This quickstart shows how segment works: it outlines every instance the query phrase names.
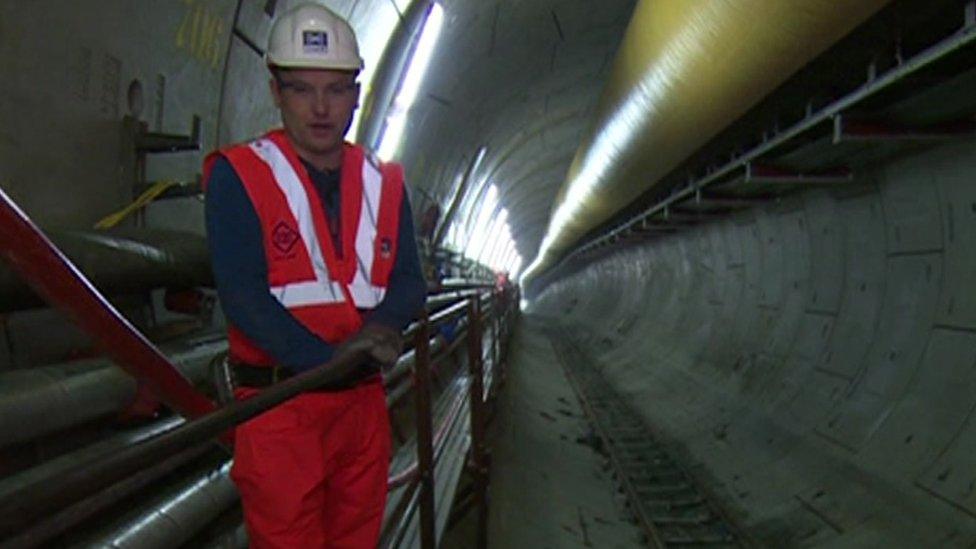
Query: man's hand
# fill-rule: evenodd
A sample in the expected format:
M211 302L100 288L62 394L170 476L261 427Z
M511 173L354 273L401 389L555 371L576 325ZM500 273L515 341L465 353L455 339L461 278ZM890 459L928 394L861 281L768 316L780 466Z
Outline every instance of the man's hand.
M365 325L351 338L340 346L336 352L336 357L354 353L360 353L370 358L385 369L393 366L401 355L403 343L400 331L380 324L372 323Z
M369 351L371 357L378 362L385 368L392 367L396 362L402 353L403 343L402 335L400 331L380 324L367 324L360 332L363 336L371 341L372 345Z

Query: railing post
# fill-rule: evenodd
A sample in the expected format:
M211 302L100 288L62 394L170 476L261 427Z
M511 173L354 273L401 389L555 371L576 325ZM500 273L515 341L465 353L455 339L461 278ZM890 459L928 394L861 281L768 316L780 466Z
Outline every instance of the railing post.
M487 470L484 413L484 395L482 357L482 341L483 335L481 321L480 296L475 296L469 300L468 316L469 320L468 339L468 361L471 378L470 390L471 404L470 416L471 422L472 444L471 448L475 490L474 496L478 511L477 548L482 549L487 548L487 521L488 517L487 496L488 468Z
M498 302L499 300L498 313L496 318L497 324L497 356L496 379L492 382L497 389L506 380L505 359L507 352L507 344L510 333L510 295L507 288L503 288L498 293Z
M436 544L434 486L433 436L430 377L429 326L427 314L423 311L415 338L415 361L414 380L416 411L418 478L420 491L419 500L421 543L422 549L434 549Z
M503 311L501 309L501 290L494 288L492 295L492 305L490 322L492 326L492 379L489 394L493 394L492 388L496 386L500 378L501 336L500 325L501 315Z

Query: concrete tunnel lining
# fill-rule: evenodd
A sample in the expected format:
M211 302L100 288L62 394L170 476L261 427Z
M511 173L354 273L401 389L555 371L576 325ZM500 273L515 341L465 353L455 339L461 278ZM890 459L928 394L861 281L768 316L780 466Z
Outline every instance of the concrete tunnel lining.
M976 195L970 178L976 167L976 140L929 149L885 164L862 176L852 190L807 192L767 207L644 246L622 250L545 289L534 309L574 327L598 356L605 374L644 416L702 470L746 526L768 544L824 544L966 545L976 540L976 478L969 463L976 434L972 414L976 400L976 315L970 283L973 267L967 236L976 230Z

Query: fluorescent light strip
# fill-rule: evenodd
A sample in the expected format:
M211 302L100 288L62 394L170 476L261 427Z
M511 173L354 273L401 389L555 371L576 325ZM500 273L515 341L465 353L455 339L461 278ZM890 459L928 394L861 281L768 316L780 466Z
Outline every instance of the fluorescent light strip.
M506 233L500 237L500 244L493 252L490 262L493 269L497 271L503 271L505 264L503 260L507 256L512 245L512 241L508 229L509 229L506 225Z
M443 24L443 10L441 6L435 3L431 8L424 23L420 38L396 98L391 106L377 155L384 160L390 160L398 151L407 120L407 115L417 96L427 68L429 64Z
M489 263L496 269L501 268L501 261L500 261L507 250L512 245L512 241L510 231L510 227L506 224L504 228L503 236L500 240L499 244L493 252Z
M509 267L512 263L517 252L515 245L513 240L507 248L505 253L500 263L503 269L510 270Z
M487 264L487 258L493 246L497 241L497 237L504 221L501 211L498 211L487 225L487 227L480 242L480 246L475 255L475 259L480 263Z
M488 265L494 266L491 260L496 249L505 239L508 232L508 228L507 221L508 213L507 209L502 208L496 217L496 222L492 229L487 234L486 242L481 253L479 255L479 261ZM490 244L486 243L490 240Z
M519 270L522 264L522 260L521 256L516 256L514 263L512 265L510 272L510 277L513 279L517 278L519 274Z
M487 192L482 206L471 229L465 250L465 255L473 260L477 260L477 256L480 251L486 237L487 227L493 213L497 204L497 195L498 193L496 185L491 185Z

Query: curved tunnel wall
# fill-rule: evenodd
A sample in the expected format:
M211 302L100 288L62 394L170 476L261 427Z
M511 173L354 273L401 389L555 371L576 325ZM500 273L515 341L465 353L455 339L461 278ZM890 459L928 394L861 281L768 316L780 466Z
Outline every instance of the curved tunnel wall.
M916 546L970 545L976 538L976 470L971 459L976 446L976 294L973 290L976 234L976 141L917 152L865 172L854 186L807 192L740 216L618 252L548 287L531 307L577 327L606 375L660 433L685 453L743 523L761 540L774 544L840 541L868 545L884 542Z

